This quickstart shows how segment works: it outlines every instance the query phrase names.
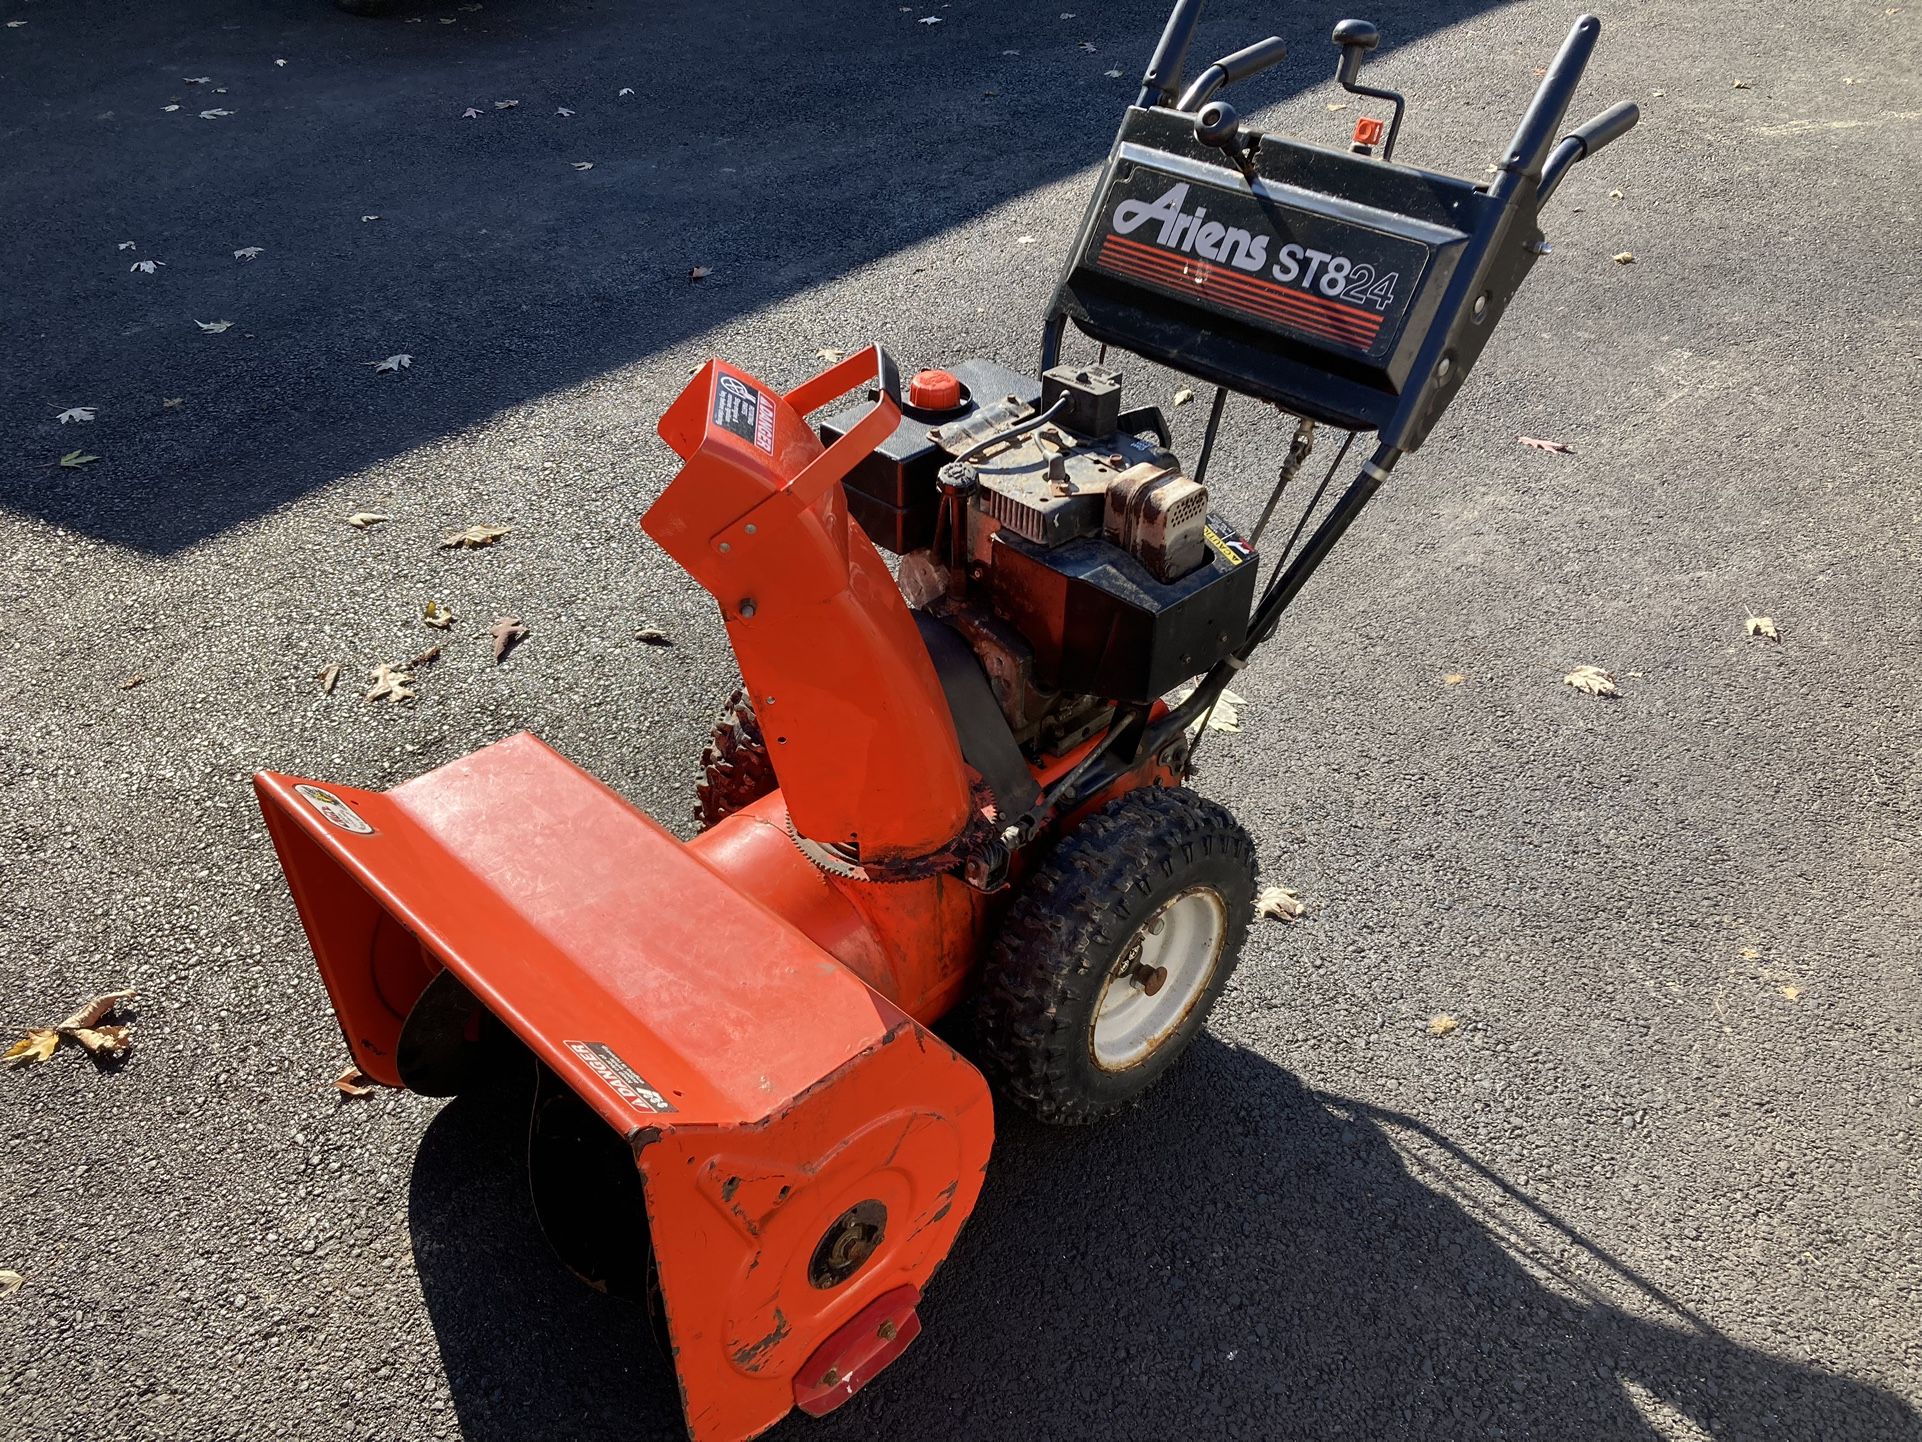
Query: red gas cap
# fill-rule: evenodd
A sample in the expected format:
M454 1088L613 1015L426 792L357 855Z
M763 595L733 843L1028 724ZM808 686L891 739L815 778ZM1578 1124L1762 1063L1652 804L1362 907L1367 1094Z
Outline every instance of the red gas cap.
M961 384L955 376L948 372L936 369L926 369L917 373L910 381L906 398L909 405L918 409L940 412L958 408L961 404Z

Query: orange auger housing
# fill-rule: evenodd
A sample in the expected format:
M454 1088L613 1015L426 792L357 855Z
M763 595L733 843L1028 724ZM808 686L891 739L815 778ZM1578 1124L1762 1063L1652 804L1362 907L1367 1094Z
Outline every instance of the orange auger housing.
M517 735L382 794L262 772L255 789L355 1062L375 1081L437 1094L455 1090L493 1029L513 1035L590 1120L582 1147L622 1146L643 1186L645 1216L616 1217L603 1274L644 1272L650 1252L689 1433L701 1442L751 1438L797 1405L818 1413L842 1402L913 1339L919 1295L976 1201L993 1131L984 1078L925 1027L961 996L985 926L985 899L950 872L915 864L940 855L977 819L970 776L926 648L878 553L847 517L840 476L898 422L891 366L872 347L784 397L719 362L699 371L660 427L686 463L644 524L717 599L767 734L781 789L686 844L535 739ZM805 413L863 381L875 387L874 410L829 449L806 427ZM877 885L823 868L795 838L910 878Z

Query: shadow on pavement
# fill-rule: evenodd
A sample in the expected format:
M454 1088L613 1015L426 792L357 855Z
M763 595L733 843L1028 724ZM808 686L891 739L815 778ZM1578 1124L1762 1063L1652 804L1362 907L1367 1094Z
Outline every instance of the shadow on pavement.
M893 4L649 4L562 0L408 3L387 20L355 20L320 0L191 0L151 6L76 0L7 33L4 206L14 216L0 337L0 505L116 543L163 554L187 547L375 463L460 431L523 399L574 386L867 265L1100 159L1166 15L1168 0L1113 0L1068 21L1057 6L930 5L939 27ZM1197 64L1283 26L1296 54L1249 93L1261 104L1329 79L1335 5L1319 0L1281 15L1248 0L1217 0L1197 42ZM1481 11L1489 0L1390 0L1373 8L1391 47ZM871 335L779 336L756 347L755 364L797 377L822 345L854 346ZM632 434L600 449L633 457L664 397L635 397ZM930 306L983 301L930 273ZM98 407L95 424L60 426L53 416L69 406ZM379 375L368 364L398 352L415 358L405 374ZM102 459L77 471L53 463L81 443ZM907 321L888 339L911 364L914 340Z
M1266 1060L1204 1037L1170 1081L1121 1120L1085 1131L1048 1131L1006 1116L981 1204L924 1305L925 1335L887 1374L840 1412L818 1422L796 1416L776 1431L795 1442L926 1435L975 1439L1175 1436L1308 1439L1535 1438L1895 1439L1917 1436L1918 1417L1892 1393L1741 1346L1718 1333L1433 1132L1402 1116L1315 1094ZM640 1308L589 1291L554 1262L530 1214L521 1162L524 1115L512 1106L463 1097L440 1113L422 1141L412 1181L411 1218L418 1270L463 1435L471 1442L537 1438L668 1438L680 1435L673 1384ZM1576 1274L1633 1303L1639 1316L1601 1299Z

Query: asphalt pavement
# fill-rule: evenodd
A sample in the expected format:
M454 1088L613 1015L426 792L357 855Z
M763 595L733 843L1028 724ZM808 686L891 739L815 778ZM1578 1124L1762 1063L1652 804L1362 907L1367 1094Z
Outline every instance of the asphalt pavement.
M449 1L359 21L317 0L0 0L0 981L0 1022L54 1022L90 991L137 987L131 1058L102 1071L75 1048L0 1076L0 1266L24 1279L0 1304L0 1413L22 1436L156 1439L673 1438L673 1385L635 1309L579 1287L545 1252L520 1179L521 1121L470 1099L337 1096L344 1051L246 783L261 766L381 787L526 728L685 834L698 748L734 673L712 606L636 528L673 465L652 427L693 366L717 353L780 385L873 338L911 366L976 355L1030 368L1048 289L1164 11L1158 3ZM1404 464L1243 680L1242 731L1208 736L1198 786L1235 808L1308 915L1260 925L1208 1033L1166 1085L1112 1124L1060 1134L1005 1116L982 1203L926 1297L922 1340L841 1413L777 1429L787 1439L1922 1438L1922 1095L1920 446L1922 5L1611 4L1578 112L1637 97L1644 123L1562 188L1545 257L1433 440ZM1371 78L1410 94L1401 158L1474 177L1497 155L1574 13L1572 3L1393 0ZM1266 126L1340 143L1358 110L1330 87L1334 8L1218 3L1197 52L1282 32L1294 54L1237 102ZM1253 515L1290 432L1271 412L1232 407L1209 477L1230 514ZM368 671L438 643L412 707L362 701ZM485 521L513 527L487 550L440 550L445 532ZM1178 380L1135 366L1130 396L1171 406ZM497 667L485 631L506 615L530 635ZM1584 663L1615 675L1614 701L1561 683ZM1170 411L1191 456L1205 405ZM444 636L418 623L429 598L460 618Z

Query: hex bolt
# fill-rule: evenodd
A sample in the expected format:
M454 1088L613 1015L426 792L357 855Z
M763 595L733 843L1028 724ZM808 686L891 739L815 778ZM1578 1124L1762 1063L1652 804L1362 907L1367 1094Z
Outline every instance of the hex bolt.
M731 543L723 541L718 546L718 550L724 554L731 551Z
M738 613L743 619L752 619L756 613L756 604L752 598L744 598L737 607Z
M757 534L757 526L753 523L747 523L744 528L745 534L750 535Z
M821 1386L834 1386L840 1381L840 1374L838 1368L830 1368L822 1377Z
M892 1320L882 1321L878 1329L878 1336L885 1341L891 1341L895 1339L898 1330L896 1325Z
M1149 967L1144 964L1137 964L1131 973L1131 979L1140 985L1144 994L1151 997L1157 994L1165 983L1168 973L1166 966Z

